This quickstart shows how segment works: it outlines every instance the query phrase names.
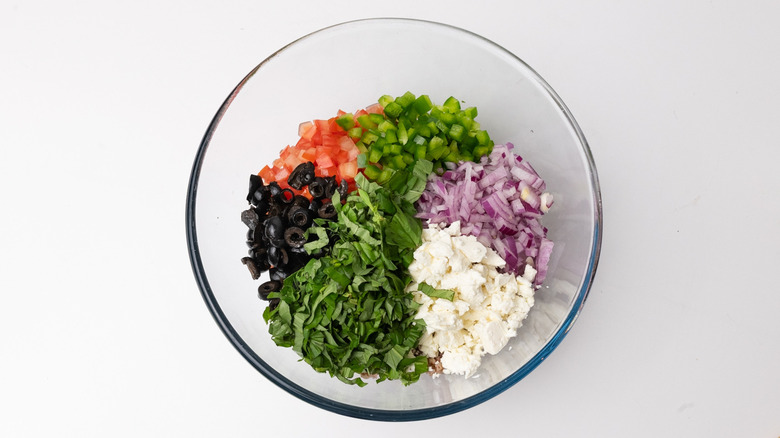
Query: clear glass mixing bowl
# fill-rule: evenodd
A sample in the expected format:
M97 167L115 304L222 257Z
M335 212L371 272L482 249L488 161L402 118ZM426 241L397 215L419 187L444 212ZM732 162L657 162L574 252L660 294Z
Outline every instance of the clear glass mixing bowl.
M206 304L229 341L261 374L302 400L340 414L375 420L417 420L454 413L482 402L506 390L536 368L562 340L582 309L598 263L601 238L601 202L596 169L584 136L565 104L541 77L516 56L491 41L461 29L437 23L405 19L370 19L334 25L300 38L264 60L241 81L218 110L197 152L189 185L186 210L187 239L194 273ZM425 377L408 388L394 381L360 387L347 385L309 368L292 350L275 346L261 316L266 303L257 298L258 281L253 281L239 259L246 254L245 229L239 213L246 208L247 177L275 159L283 146L296 142L299 122L332 117L339 108L350 112L375 102L382 94L400 95L407 91L428 95L437 103L452 95L479 110L478 120L496 143L513 142L517 152L534 165L555 197L555 205L542 221L556 244L545 283L535 296L535 305L517 335L499 355L485 357L476 377L449 376Z

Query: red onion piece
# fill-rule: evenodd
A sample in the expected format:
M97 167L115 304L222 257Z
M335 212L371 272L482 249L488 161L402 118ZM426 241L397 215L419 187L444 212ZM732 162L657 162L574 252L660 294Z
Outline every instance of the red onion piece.
M496 145L488 158L483 156L479 163L467 162L447 163L447 170L440 176L433 175L428 182L425 191L417 203L418 217L423 220L425 227L429 224L450 224L460 220L462 233L475 236L482 243L496 251L507 262L504 271L521 276L527 264L531 264L538 272L533 284L538 287L544 281L553 247L553 242L547 238L547 229L538 221L553 203L552 195L544 192L546 184L530 164L514 153L514 147L510 142L505 145Z

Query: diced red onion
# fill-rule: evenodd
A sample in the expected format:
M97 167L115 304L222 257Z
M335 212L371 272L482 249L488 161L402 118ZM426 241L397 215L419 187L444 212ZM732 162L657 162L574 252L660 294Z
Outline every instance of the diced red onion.
M505 272L522 275L526 265L531 264L538 271L534 283L538 287L545 278L554 242L547 238L547 229L538 221L553 203L552 195L544 192L546 184L530 164L514 153L512 143L505 145L496 145L488 158L483 156L479 164L473 162L447 163L445 172L440 176L432 175L423 194L417 203L418 217L428 224L450 224L460 220L462 234L475 236L480 242L496 251L506 262Z

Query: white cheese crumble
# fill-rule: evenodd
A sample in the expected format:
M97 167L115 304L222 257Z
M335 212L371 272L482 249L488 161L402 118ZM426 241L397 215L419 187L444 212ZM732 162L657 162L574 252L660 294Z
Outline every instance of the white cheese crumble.
M516 333L534 302L534 288L532 284L536 272L531 266L527 266L522 277L498 272L506 263L496 252L480 243L474 236L461 235L459 221L445 228L433 226L422 231L423 244L414 252L414 260L408 268L413 280L406 289L414 294L415 301L420 304L416 317L425 320L426 330L419 341L419 349L430 358L439 358L443 373L470 376L476 372L485 353L497 354ZM436 289L453 290L455 294L452 301L442 298L433 298L419 291L417 286L423 282Z

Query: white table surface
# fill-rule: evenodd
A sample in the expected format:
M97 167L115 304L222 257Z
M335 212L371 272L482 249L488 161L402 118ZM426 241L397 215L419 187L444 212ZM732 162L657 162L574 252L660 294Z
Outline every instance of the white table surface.
M488 433L535 437L779 437L780 433L780 294L775 281L780 270L780 104L780 3L775 1L537 2L406 1L378 2L139 1L135 2L4 0L0 5L0 369L0 437L216 436L463 436ZM448 417L412 423L380 423L339 416L301 402L266 380L234 350L208 313L190 270L185 239L184 204L190 168L202 135L222 101L241 78L260 61L290 41L319 28L347 20L378 16L397 16L441 21L481 34L517 54L539 72L567 103L591 144L602 184L604 228L601 262L585 309L562 345L526 379L490 401Z

